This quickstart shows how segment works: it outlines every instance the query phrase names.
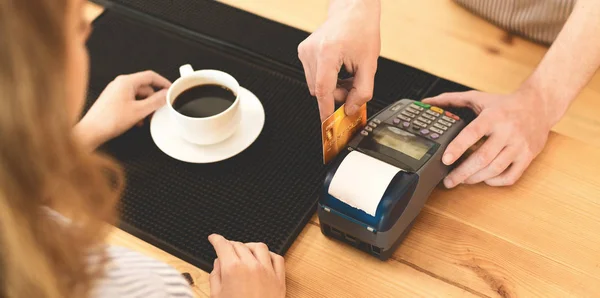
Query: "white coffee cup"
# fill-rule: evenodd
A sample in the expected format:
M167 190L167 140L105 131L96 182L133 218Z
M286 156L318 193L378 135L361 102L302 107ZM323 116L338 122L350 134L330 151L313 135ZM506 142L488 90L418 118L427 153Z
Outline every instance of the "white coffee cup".
M194 71L191 65L187 64L180 67L180 73L181 77L174 82L168 90L166 98L172 120L181 137L189 142L200 145L206 145L215 144L223 141L231 136L235 132L239 125L241 117L240 106L240 86L236 79L227 73L217 70L202 70ZM223 86L232 91L236 97L231 106L221 113L207 117L191 117L181 114L173 107L173 103L177 97L183 92L193 87L208 84Z

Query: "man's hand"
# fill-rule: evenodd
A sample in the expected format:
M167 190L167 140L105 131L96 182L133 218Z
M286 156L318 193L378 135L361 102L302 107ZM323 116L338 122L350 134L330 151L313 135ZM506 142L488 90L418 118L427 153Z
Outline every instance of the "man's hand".
M126 75L119 76L108 85L84 117L75 127L75 134L84 145L92 150L103 143L123 133L150 114L166 103L166 92L171 83L165 78L152 71L147 71ZM154 88L160 89L155 93Z
M220 298L234 298L238 297L257 298L280 298L285 297L286 292L284 259L280 256L270 252L265 244L261 243L242 243L234 241L230 241L219 235L210 235L209 240L215 249L218 258L215 260L213 270L210 275L210 279L211 297Z
M553 124L549 114L553 114L534 93L526 90L522 90L510 95L500 95L490 94L473 91L458 93L448 93L422 101L429 104L440 106L467 107L475 111L479 116L460 132L457 136L448 146L441 160L448 165L453 163L483 137L487 137L486 141L448 175L444 180L445 187L451 188L461 183L472 184L483 182L492 186L502 186L511 185L517 181L531 162L541 151L546 143L549 132Z
M571 103L600 66L600 0L579 0L563 29L534 72L515 93L508 95L496 95L474 92L444 94L424 101L430 104L445 106L470 107L480 115L464 129L448 147L443 157L443 163L452 164L471 146L484 136L489 137L482 145L458 167L448 175L444 182L447 187L453 187L461 183L475 183L483 181L490 185L509 185L517 181L525 169L544 147L551 127L559 121Z
M298 55L303 65L307 83L311 94L317 97L322 122L334 112L335 101L346 103L345 108L346 115L353 115L361 106L372 98L374 79L377 67L377 62L380 52L380 5L379 0L332 0L327 21L298 46ZM338 83L338 74L343 64L353 77Z

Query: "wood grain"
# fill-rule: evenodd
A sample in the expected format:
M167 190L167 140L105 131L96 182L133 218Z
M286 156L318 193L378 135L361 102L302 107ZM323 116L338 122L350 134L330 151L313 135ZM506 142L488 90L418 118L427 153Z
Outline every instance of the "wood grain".
M597 147L581 146L563 137L553 136L548 147L532 165L519 182L512 187L502 188L491 188L484 185L466 186L450 191L441 191L432 196L429 205L439 211L508 241L558 262L571 266L590 276L600 276L600 217L600 172Z
M409 265L398 262L392 259L387 262L381 262L350 247L340 243L331 241L322 235L318 226L311 222L302 232L286 256L287 287L290 297L365 297L372 295L379 297L448 297L474 297L478 296L464 287L446 282L420 271ZM209 297L210 290L207 273L119 229L115 228L109 239L109 243L130 248L167 263L181 272L186 272L191 274L195 282L193 289L197 297ZM364 268L364 270L354 270L357 268Z
M600 297L600 238L597 232L600 228L600 198L600 170L589 162L591 155L594 162L600 161L593 153L598 151L595 147L581 144L563 136L552 134L550 141L552 145L533 163L534 170L527 172L521 181L513 187L495 188L482 185L460 187L451 191L436 189L404 243L394 254L395 261L407 264L420 271L454 285L458 285L481 296L500 297ZM311 222L318 225L318 219L314 216ZM582 158L564 157L574 154ZM576 174L572 172L573 167L579 168Z
M392 260L382 262L339 242L331 241L323 236L316 225L308 224L286 256L286 264L290 297L435 297L472 297L476 295L461 287L444 282L405 264Z
M516 89L533 71L546 52L546 48L511 35L467 11L450 0L382 0L382 18L381 22L382 46L381 54L386 57L483 91L501 93L509 93ZM254 1L234 0L221 0L225 3L280 22L312 32L325 20L327 12L327 1L317 0L291 1L269 0ZM597 74L587 88L576 100L560 123L555 126L553 130L560 133L600 147L600 138L591 137L600 134L600 122L597 116L600 110L600 75Z
M600 297L600 157L598 153L600 121L595 118L600 110L600 75L596 75L551 134L546 148L515 186L495 189L484 185L461 186L453 190L436 189L405 242L388 262L382 262L348 246L324 237L319 230L316 215L303 231L286 256L289 297L539 297ZM382 55L395 60L484 91L506 93L511 92L531 73L545 52L546 48L512 36L468 12L451 1L433 0L383 0L382 25ZM294 1L266 0L257 1L225 0L221 2L312 32L326 17L327 1L316 0ZM128 247L169 263L182 272L190 272L195 280L194 291L200 298L209 296L208 274L116 228L108 242ZM92 20L103 10L99 7L90 5L85 14Z

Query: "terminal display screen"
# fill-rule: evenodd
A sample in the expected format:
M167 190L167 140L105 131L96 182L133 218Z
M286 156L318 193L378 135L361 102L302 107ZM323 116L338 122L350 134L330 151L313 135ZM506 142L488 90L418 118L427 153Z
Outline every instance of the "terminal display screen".
M391 126L384 127L386 128L374 131L373 138L379 144L400 152L417 160L421 160L423 157L436 143L401 129Z

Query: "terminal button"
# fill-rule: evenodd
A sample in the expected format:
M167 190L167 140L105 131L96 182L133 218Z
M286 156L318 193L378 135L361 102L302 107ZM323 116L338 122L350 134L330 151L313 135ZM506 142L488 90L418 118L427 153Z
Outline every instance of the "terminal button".
M437 118L433 116L426 113L423 113L421 116L427 119L434 121Z
M440 114L441 114L445 111L444 110L438 107L430 107L430 111L431 110Z
M438 135L442 135L444 132L444 131L434 127L431 127L430 130L434 132L440 134Z
M432 123L432 121L424 118L423 117L420 117L416 119L418 120L425 123L430 124Z
M412 119L403 115L398 115L397 118L404 121L408 121L410 122L411 120Z
M429 106L431 105L420 102L416 101L415 103L414 101L414 104L421 107L427 109L431 107Z
M423 135L427 135L431 132L427 129L423 129L419 132Z
M431 139L437 139L441 136L440 135L436 133L432 133L430 136Z
M396 118L393 120L394 125L395 124L398 124L402 121L400 119Z
M437 117L439 116L439 113L435 112L431 110L426 110L426 113L432 116Z
M378 119L374 119L373 122L377 124L380 124L382 122Z
M408 122L403 122L403 124L402 124L404 128L408 128L410 125L410 123Z
M419 106L415 104L413 104L409 107L419 111L423 111L424 109L424 108Z
M452 123L444 121L445 120L439 120L438 123L449 127L452 126Z
M368 136L368 132L364 130L362 132L361 130L361 135L366 136Z
M460 120L460 116L459 118L458 116L447 111L445 113L446 116L451 118L455 120Z
M435 122L434 127L444 130L444 131L448 129L448 127L443 125L439 123L436 123Z
M420 113L419 110L416 110L410 107L409 107L405 110L411 113L418 114Z
M417 125L424 128L427 127L427 124L424 123L420 121L416 120L412 123L415 125Z
M442 119L446 121L451 123L455 123L456 121L456 120L447 116L442 116Z
M416 115L412 113L405 111L404 112L403 110L402 115L408 116L406 117L414 118Z
M368 126L364 128L366 129L365 130L369 132L372 132L373 130L373 128Z

